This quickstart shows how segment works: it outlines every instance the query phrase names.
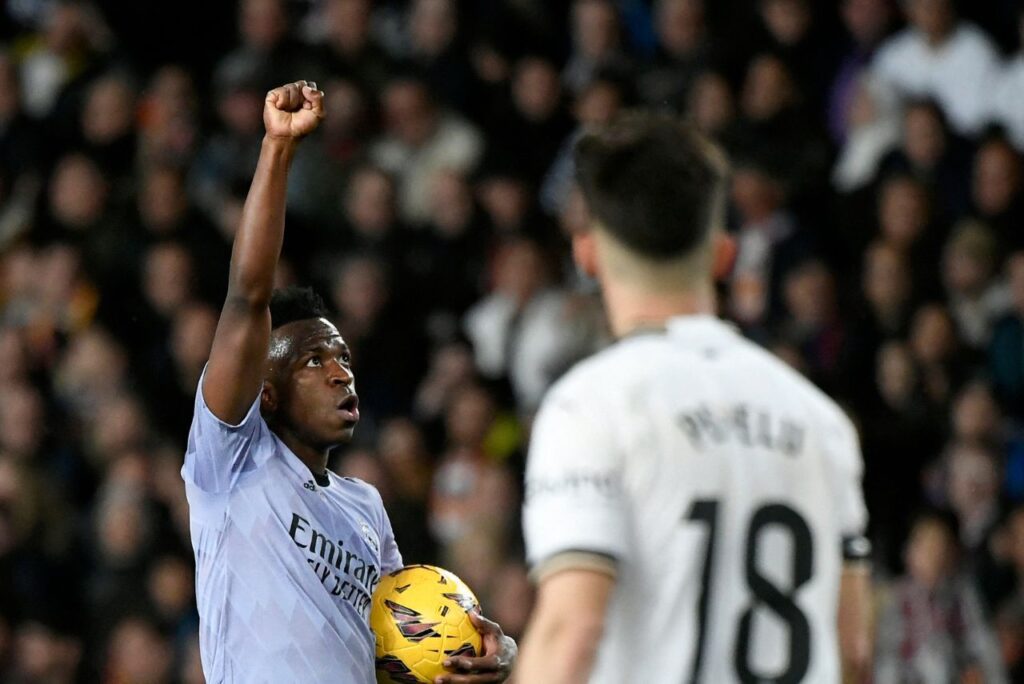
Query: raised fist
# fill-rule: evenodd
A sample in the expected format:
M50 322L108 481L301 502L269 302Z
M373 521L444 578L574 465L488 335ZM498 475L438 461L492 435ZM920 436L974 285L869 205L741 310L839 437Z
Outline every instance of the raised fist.
M324 92L317 90L315 82L299 81L270 90L266 96L263 115L267 135L276 138L299 139L314 131L324 117L323 101Z

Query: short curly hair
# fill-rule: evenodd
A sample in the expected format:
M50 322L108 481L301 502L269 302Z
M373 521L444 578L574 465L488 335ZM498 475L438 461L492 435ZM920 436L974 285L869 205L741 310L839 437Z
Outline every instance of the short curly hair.
M276 328L295 321L316 318L326 318L330 314L323 298L310 287L289 286L289 287L274 290L271 297L270 305L272 328Z

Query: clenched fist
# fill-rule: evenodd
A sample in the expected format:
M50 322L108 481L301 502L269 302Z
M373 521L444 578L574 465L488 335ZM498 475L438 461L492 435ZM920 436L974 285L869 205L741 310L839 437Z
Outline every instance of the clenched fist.
M276 138L298 140L315 130L324 116L323 102L324 92L317 90L315 82L298 81L271 90L266 97L263 115L266 132L269 137Z

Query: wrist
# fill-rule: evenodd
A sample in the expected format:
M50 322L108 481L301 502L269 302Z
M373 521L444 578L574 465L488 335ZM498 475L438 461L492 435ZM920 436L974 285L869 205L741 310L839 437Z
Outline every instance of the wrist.
M263 150L273 153L279 154L290 160L294 153L298 145L299 139L291 137L274 136L266 133L263 138L262 145Z

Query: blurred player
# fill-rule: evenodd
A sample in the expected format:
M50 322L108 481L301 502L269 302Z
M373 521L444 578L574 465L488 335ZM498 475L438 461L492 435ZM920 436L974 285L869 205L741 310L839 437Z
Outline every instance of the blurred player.
M326 468L329 449L350 439L360 415L349 348L311 290L273 293L273 280L283 240L287 172L300 139L314 130L323 117L323 95L314 84L301 81L268 92L264 109L266 134L233 249L228 292L199 391L182 474L189 502L192 543L195 550L202 664L207 682L374 682L374 639L368 624L370 597L381 575L399 568L403 563L378 492L362 481L337 477ZM445 675L438 682L497 682L506 678L516 647L492 622L473 618L484 635L485 654L478 658L457 658L452 667L471 674Z
M727 272L734 249L723 233L727 169L722 155L698 134L669 118L634 113L582 138L576 149L577 174L593 218L593 231L574 238L574 253L582 268L599 279L616 344L574 369L551 389L536 419L527 467L524 524L528 556L540 591L514 678L523 682L704 682L839 682L842 664L863 669L868 659L865 511L860 488L861 458L854 428L837 406L804 378L716 318L714 276Z

